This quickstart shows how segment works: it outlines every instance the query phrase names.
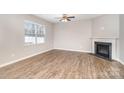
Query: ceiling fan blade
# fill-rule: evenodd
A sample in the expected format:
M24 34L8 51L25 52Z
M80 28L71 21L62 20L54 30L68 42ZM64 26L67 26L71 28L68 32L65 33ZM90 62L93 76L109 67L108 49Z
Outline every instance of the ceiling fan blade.
M59 21L62 21L62 19L59 19Z
M72 20L68 19L66 20L70 21Z
M65 19L59 19L59 21L63 21Z
M70 17L66 17L69 18L75 18L75 16L68 16Z
M55 17L55 19L61 19L63 17Z

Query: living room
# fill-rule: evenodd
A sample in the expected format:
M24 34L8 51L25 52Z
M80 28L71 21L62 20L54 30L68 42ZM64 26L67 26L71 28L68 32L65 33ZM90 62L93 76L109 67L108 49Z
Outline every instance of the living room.
M0 73L1 73L0 78L59 78L71 78L69 79L78 78L88 78L86 79L93 78L124 78L123 71L122 72L119 70L123 70L124 59L123 58L123 45L124 47L123 40L123 15L115 14L32 14L27 14L29 15L23 14L24 15L18 14L3 14L5 15L0 15L1 25L0 30L1 28L0 37L1 43L0 54L1 58L0 59L1 60L0 65L1 66ZM96 62L97 59L101 65L98 65L104 68L99 71L101 73L97 73L98 68L93 68L93 69L97 69L92 73L94 75L88 75L90 74L85 75L81 72L77 70L74 70L77 72L72 74L74 75L68 77L69 73L72 73L70 70L72 69L60 68L61 64L55 68L50 68L53 64L49 67L43 70L54 69L49 72L49 70L48 71L49 74L52 74L58 71L59 72L55 74L55 76L47 77L42 77L42 75L38 74L40 76L38 77L34 75L29 75L28 72L33 73L35 72L34 68L39 69L34 65L42 64L42 62L38 63L38 64L34 62L37 60L41 61L45 64L48 63L54 63L54 61L59 60L63 61L63 55L62 57L63 51L67 59L65 57L65 61L66 61L71 57L73 61L77 59L77 63L72 63L73 64L78 64L78 61L84 60L88 63L89 57L91 62L90 61L89 64L92 64L90 68L88 68L92 71L92 65L97 65ZM45 53L51 54L50 60L55 60L53 61L48 61L49 55L45 60L48 62L45 63L42 59L41 60L39 55L41 55L41 59ZM29 67L34 67L26 70L31 70L29 71L22 73L24 69L23 65L27 63L33 62L33 65L28 64ZM110 64L113 65L117 65L116 67L110 66L109 68L117 69L120 71L112 70L111 71L111 73L118 73L116 74L118 75L112 74L110 75L109 76L110 72L108 72L110 69L104 69ZM69 19L72 21L64 22L61 21L57 18L64 18L64 16L69 16L74 17ZM57 70L59 69L65 70L69 70L70 72L66 73L65 77L58 75L62 72ZM80 56L84 54L80 54L80 53L84 53L86 57L87 58L83 58L80 60L76 55ZM52 56L57 56L53 53L57 53L59 58L59 54L61 55L59 59L52 59ZM40 27L41 31L42 32L37 32L40 31L36 27ZM74 60L71 54L75 55ZM17 72L18 72L17 76L16 74L10 74ZM105 73L102 73L101 71L105 70ZM71 60L70 59L69 64L71 65ZM107 73L107 77L103 74ZM26 77L25 74L23 73L28 73ZM13 66L17 66L14 69ZM78 76L76 78L76 76L78 72ZM5 69L9 68L8 71ZM89 56L93 55L92 56L91 58ZM34 26L35 28L33 28L33 24ZM93 58L95 55L95 59ZM106 67L102 66L106 65ZM67 54L70 53L70 55ZM29 62L26 61L29 60ZM36 32L33 31L38 31ZM41 33L39 34L36 33ZM76 67L71 67L74 68Z
M3 93L124 93L123 85L124 81L124 30L124 5L123 0L1 0L0 5L0 92Z

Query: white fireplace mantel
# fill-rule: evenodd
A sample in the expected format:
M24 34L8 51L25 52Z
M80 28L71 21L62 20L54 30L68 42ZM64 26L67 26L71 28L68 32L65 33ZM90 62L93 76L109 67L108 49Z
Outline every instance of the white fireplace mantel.
M119 38L91 38L91 49L92 53L95 53L95 47L94 43L97 42L105 42L112 43L112 59L117 60L118 60L118 49L119 51L118 46L119 45L118 42Z

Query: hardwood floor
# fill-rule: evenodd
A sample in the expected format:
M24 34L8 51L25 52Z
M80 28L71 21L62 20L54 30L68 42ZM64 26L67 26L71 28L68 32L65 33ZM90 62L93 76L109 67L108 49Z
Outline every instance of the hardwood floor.
M53 50L42 54L38 55L28 59L10 65L2 68L0 68L0 78L3 79L123 79L124 77L124 65L123 65L118 62L110 62L110 61L99 58L93 55L88 54L79 52L75 52L59 50Z

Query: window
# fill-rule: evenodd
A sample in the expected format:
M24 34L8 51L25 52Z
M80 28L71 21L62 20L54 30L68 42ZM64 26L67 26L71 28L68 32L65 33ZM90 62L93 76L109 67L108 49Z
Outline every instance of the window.
M46 42L45 41L45 27L46 26L42 25L29 21L24 21L25 35L25 44L29 44L27 45L34 44L38 44Z

